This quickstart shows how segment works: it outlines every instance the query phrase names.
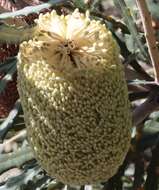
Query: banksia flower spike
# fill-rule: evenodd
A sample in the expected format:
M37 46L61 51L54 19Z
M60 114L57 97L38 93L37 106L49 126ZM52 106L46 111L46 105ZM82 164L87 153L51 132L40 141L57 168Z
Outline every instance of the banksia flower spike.
M123 67L119 58L119 49L111 33L104 25L97 21L89 19L88 11L85 15L76 10L70 15L64 16L60 16L54 11L44 15L40 15L37 21L37 30L33 39L20 45L18 69L18 88L24 112L25 120L27 127L28 137L37 159L43 168L47 171L49 175L56 178L66 184L74 184L78 185L91 184L107 180L115 174L122 163L129 148L131 128L131 115L129 109L128 93L124 75Z

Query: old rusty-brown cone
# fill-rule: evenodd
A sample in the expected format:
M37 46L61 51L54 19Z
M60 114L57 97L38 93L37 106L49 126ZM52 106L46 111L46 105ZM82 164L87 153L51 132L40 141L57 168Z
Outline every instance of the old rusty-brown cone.
M19 96L18 94L17 87L17 76L18 75L14 74L13 79L7 83L7 85L4 91L0 93L0 118L4 118L8 116L9 112L10 112ZM15 56L17 54L18 50L18 46L13 44L9 45L10 44L1 44L0 47L0 63L2 63L9 57ZM0 72L0 79L1 81L5 74L5 73Z

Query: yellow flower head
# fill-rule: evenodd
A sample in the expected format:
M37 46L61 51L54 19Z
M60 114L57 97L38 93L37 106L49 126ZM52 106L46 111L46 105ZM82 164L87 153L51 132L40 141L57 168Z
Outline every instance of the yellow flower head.
M125 81L123 68L119 58L119 49L109 30L102 24L98 21L90 19L88 13L82 14L76 9L71 15L63 16L59 16L53 11L44 15L40 15L37 21L37 28L34 38L27 42L23 42L20 47L18 69L18 88L24 112L25 121L27 128L29 140L37 159L43 168L47 171L49 175L55 177L64 183L82 185L105 181L114 175L122 163L125 156L128 150L130 141L131 119L126 82Z

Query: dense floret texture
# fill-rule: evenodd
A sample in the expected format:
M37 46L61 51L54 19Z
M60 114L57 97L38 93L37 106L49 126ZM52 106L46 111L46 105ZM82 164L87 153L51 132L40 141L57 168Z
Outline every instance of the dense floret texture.
M56 178L66 184L74 184L78 185L89 184L105 181L114 175L121 164L128 150L130 141L131 119L131 115L129 109L129 104L126 84L124 76L123 67L119 59L119 49L110 32L105 26L98 21L90 20L88 13L82 15L76 10L71 15L65 16L58 16L55 11L44 15L41 15L37 21L37 29L34 39L21 44L19 55L18 72L18 87L24 112L25 120L27 126L29 141L33 148L36 158L49 175Z

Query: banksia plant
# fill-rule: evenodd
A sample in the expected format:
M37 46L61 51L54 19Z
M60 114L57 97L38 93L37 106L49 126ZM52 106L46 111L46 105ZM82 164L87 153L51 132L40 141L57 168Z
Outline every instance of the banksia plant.
M159 144L158 112L159 104L159 66L158 35L157 30L155 39L152 23L148 9L149 1L142 0L136 0L136 4L128 0L115 0L113 5L112 1L96 0L87 1L83 0L22 0L3 0L0 4L1 11L14 11L0 14L0 62L0 142L0 189L25 189L30 190L39 189L44 190L57 189L62 190L65 185L68 190L84 190L88 189L121 190L137 189L158 190ZM16 92L16 74L18 78L17 85L20 98L17 100L12 98ZM19 174L12 173L14 169L19 170ZM110 16L117 16L118 20ZM157 7L157 1L153 4Z
M39 16L37 23L37 27L33 39L21 44L18 59L18 88L24 112L24 115L28 133L28 137L37 159L50 176L55 177L60 181L66 184L73 184L78 185L91 184L107 180L115 174L122 163L127 153L130 143L130 135L132 124L128 96L128 92L123 69L119 56L119 48L114 40L110 31L102 24L99 21L91 20L88 13L82 14L76 9L72 14L66 16L62 15L60 17L55 11Z
M10 112L19 96L18 94L17 87L17 77L16 73L15 73L11 80L7 83L6 87L3 92L0 92L0 118L4 118L8 116L9 112ZM5 42L6 38L5 40L4 37L1 38L4 39L4 40L2 44L0 44L0 63L3 63L9 58L17 55L19 48L19 41L14 40L15 44L12 41L12 44ZM38 17L38 14L31 14L33 15L29 15L18 19L9 20L8 22L13 24L13 26L16 25L23 25L21 24L29 25L33 25L34 23L34 19ZM13 3L9 1L2 1L0 4L0 8L2 7L7 10L11 10L14 11L14 10L22 8L27 5L26 2L21 1L20 4L16 4ZM7 74L4 72L0 72L0 80L3 80L3 77ZM27 2L29 6L29 4L34 4L36 3L29 1L31 2Z
M8 116L9 112L10 112L19 96L18 94L17 87L17 77L16 73L15 73L11 80L8 82L3 92L0 92L0 118L4 118ZM12 44L5 42L5 39L2 37L4 40L0 45L0 63L3 63L9 58L17 55L19 47L19 42L14 41L15 43L16 44L12 43ZM6 1L2 0L0 3L0 8L5 8L3 9L8 10L15 11L16 9L23 8L18 5L16 8L16 6L13 2L9 1ZM18 23L24 23L33 24L35 17L37 17L37 15L29 15L28 17L26 16L23 20L27 21L26 22L26 23L20 19L13 19L13 21L7 21L10 22L15 25ZM3 77L5 77L6 73L7 72L0 72L0 80L3 80ZM25 3L21 1L21 6Z

